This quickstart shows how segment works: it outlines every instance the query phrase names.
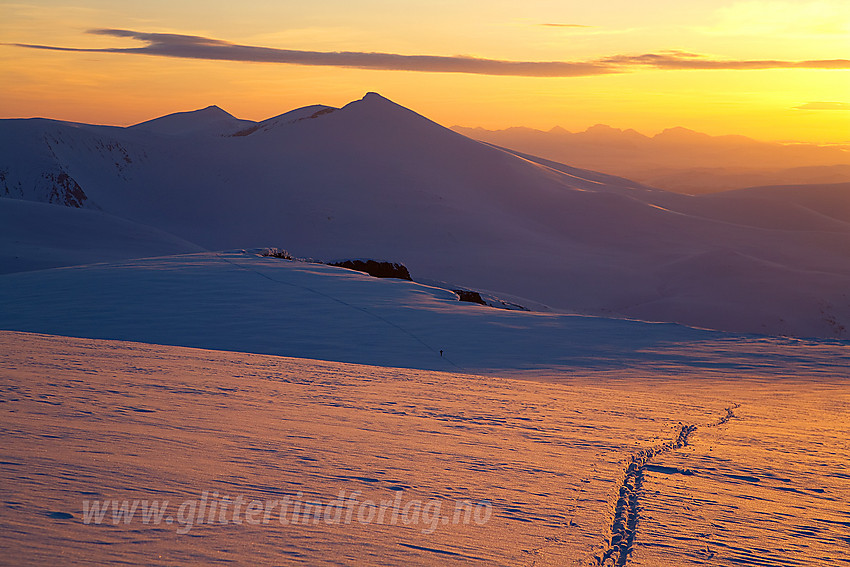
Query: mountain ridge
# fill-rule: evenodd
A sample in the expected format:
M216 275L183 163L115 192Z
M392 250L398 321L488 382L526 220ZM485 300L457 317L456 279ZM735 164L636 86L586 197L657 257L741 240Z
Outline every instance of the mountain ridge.
M453 130L478 140L551 160L632 179L648 185L686 194L701 194L763 185L840 183L850 181L850 147L764 142L738 135L713 136L681 127L669 128L650 137L630 129L624 130L598 123L580 132L573 132L557 127L545 131L522 127L492 130L454 126Z
M32 187L46 168L60 167L86 192L88 206L157 229L209 250L279 246L305 258L373 257L404 263L416 277L528 299L559 311L670 322L729 331L835 337L837 326L850 324L850 304L843 295L850 286L850 223L820 213L840 193L826 192L819 207L810 208L770 191L709 199L679 195L620 178L495 147L461 135L379 95L369 94L342 107L305 120L327 107L319 105L273 117L270 128L243 136L213 135L203 129L176 135L143 130L43 122L36 127L0 120L0 170L7 171L4 183L31 189L31 194L17 197L44 200ZM734 259L732 271L719 270L699 281L670 269L685 265L690 273L706 258L720 266L725 254ZM784 279L765 280L765 266L776 265Z

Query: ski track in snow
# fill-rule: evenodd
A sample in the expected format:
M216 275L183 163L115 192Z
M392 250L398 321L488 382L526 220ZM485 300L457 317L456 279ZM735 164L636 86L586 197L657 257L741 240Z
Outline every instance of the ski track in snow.
M614 510L614 516L607 548L593 557L592 565L624 567L628 563L635 541L639 520L639 499L642 494L644 471L652 458L667 452L687 446L690 436L698 429L698 425L681 425L675 440L647 449L641 449L629 457L623 480L619 487L618 496ZM727 408L727 413L715 423L706 424L706 427L721 426L734 417L733 409L739 405L734 403L734 407ZM685 470L684 474L693 474Z
M661 455L646 469L641 502L640 532L629 560L629 567L754 566L823 567L850 564L850 511L846 508L850 493L850 474L846 471L850 450L846 375L838 390L824 390L816 383L792 385L776 382L772 395L764 396L758 403L742 402L733 419L721 427L703 428L686 448Z
M599 566L614 565L621 567L626 565L635 540L639 518L638 509L638 501L642 488L644 471L646 466L653 457L666 451L678 449L687 444L689 435L697 428L693 425L682 425L675 441L647 449L643 449L630 456L623 480L619 487L618 496L615 507L614 518L611 528L611 534L608 547L596 557L594 564Z

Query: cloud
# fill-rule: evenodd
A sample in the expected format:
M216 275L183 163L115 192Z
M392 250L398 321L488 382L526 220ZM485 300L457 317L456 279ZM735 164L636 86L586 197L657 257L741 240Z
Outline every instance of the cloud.
M607 57L597 61L601 63L622 67L642 66L660 69L697 70L752 70L775 69L850 69L850 60L844 59L792 61L782 60L723 60L709 59L702 55L679 51L666 52L637 55L620 55Z
M595 26L579 24L555 23L543 23L539 26L549 27L566 28L591 28Z
M844 59L797 61L765 60L714 60L698 54L679 51L669 51L636 55L617 55L589 61L515 61L456 56L410 55L373 52L326 52L282 49L236 44L222 40L190 35L141 32L117 29L98 29L88 32L93 34L134 39L147 43L143 46L124 48L77 48L27 44L12 44L26 48L70 52L136 54L175 58L342 67L362 69L546 77L575 77L623 73L642 68L675 70L692 69L700 70L715 69L739 70L804 68L815 69L850 69L850 60Z
M850 103L844 102L809 102L793 108L799 110L837 110L850 111Z
M146 46L131 48L73 48L26 44L14 44L26 48L79 52L141 54L179 58L250 62L283 63L302 65L343 67L365 69L462 73L489 75L501 75L555 77L587 76L616 72L608 67L590 62L544 62L510 61L458 56L407 55L373 52L326 52L280 49L236 44L221 40L189 35L138 32L129 30L111 29L99 29L88 32L93 34L129 38L147 42Z

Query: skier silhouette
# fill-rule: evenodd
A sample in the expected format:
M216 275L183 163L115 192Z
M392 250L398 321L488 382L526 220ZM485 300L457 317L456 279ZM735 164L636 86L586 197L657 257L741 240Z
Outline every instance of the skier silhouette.
M441 358L443 355L443 351L442 349L439 351L440 353Z

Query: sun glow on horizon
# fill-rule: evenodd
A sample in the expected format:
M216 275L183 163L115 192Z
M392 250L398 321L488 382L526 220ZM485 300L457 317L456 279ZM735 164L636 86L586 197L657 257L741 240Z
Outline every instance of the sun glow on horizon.
M831 143L850 142L850 64L846 65L850 7L837 0L790 2L782 0L701 0L672 8L661 0L638 6L620 0L604 2L597 6L555 5L541 0L520 6L512 2L414 2L402 6L371 0L354 8L340 1L322 9L265 0L250 2L250 9L231 7L203 10L197 1L176 4L156 0L131 13L103 0L70 3L54 0L36 2L0 4L0 66L6 79L0 102L3 117L42 116L73 121L128 125L169 113L216 104L240 118L259 120L308 104L342 105L374 90L445 125L479 126L492 129L521 126L547 130L557 125L576 132L599 122L651 134L676 125L712 134L743 134L757 139ZM121 52L146 46L137 39L86 32L103 28L210 38L246 47L226 53L187 53L183 40L157 48L165 54ZM536 74L538 62L561 62L583 66L557 68L584 76L515 76L495 74L518 64ZM299 63L258 62L258 55L294 57ZM26 48L14 44L97 50L76 52ZM341 67L338 52L347 52L345 65L372 65L376 68ZM408 56L430 56L424 62ZM246 60L220 60L235 55Z

